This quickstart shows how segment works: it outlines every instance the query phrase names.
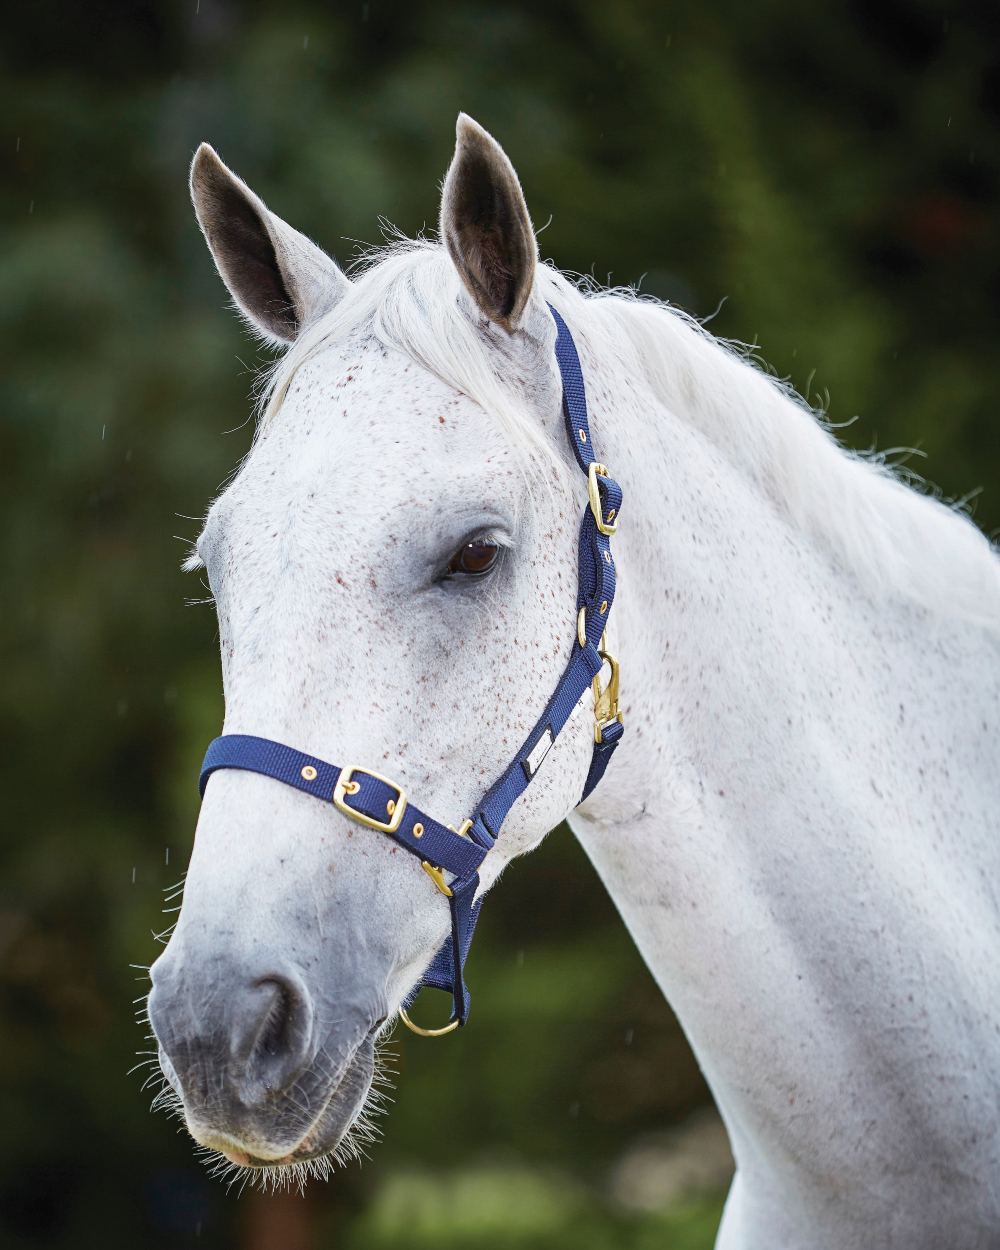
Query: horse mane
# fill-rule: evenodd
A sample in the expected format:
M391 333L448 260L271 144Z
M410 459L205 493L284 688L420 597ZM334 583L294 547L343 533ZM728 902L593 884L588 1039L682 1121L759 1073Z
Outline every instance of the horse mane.
M887 463L883 455L853 452L840 445L827 422L785 383L766 372L743 346L718 339L696 320L672 306L628 288L608 288L543 263L537 273L538 292L562 314L580 343L647 387L656 402L693 426L800 526L875 592L890 590L930 610L987 626L1000 627L1000 561L997 550L963 511L920 487L923 482ZM368 249L354 262L350 292L324 317L307 329L267 375L261 397L259 430L265 428L281 404L295 373L324 345L362 332L401 352L490 411L528 454L554 456L554 451L503 376L502 353L467 312L459 278L443 247L431 240L395 238L386 245Z

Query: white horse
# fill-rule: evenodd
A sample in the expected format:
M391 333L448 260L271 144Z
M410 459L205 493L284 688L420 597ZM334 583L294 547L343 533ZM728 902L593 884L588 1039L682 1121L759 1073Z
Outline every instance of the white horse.
M442 202L441 242L399 243L372 254L353 278L275 215L203 145L192 166L194 206L222 278L254 329L291 347L276 370L254 450L209 512L198 546L218 608L228 731L272 737L320 757L378 768L455 826L507 764L546 703L573 645L577 523L586 498L563 429L550 302L580 345L596 449L625 489L611 645L620 656L626 735L601 787L577 808L592 748L593 709L584 698L484 862L483 889L564 818L584 846L692 1043L730 1134L737 1169L717 1242L727 1250L988 1247L1000 1246L1000 561L967 518L904 485L881 466L844 452L798 399L676 310L626 293L583 288L538 261L535 239L517 178L496 141L464 115ZM196 1141L242 1166L323 1171L364 1114L376 1044L448 931L448 907L414 858L330 807L265 777L230 770L214 776L203 803L178 926L154 969L150 1009L164 1069Z

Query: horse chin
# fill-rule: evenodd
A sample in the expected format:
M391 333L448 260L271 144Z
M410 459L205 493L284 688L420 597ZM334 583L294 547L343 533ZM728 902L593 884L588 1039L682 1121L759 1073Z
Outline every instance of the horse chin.
M266 1125L258 1122L251 1133L236 1135L209 1127L190 1114L185 1115L188 1130L197 1143L239 1167L254 1170L293 1168L298 1165L321 1161L333 1164L353 1158L376 1135L369 1121L368 1104L375 1074L374 1030L362 1042L325 1097L322 1108L295 1143L269 1140ZM307 1098L315 1103L316 1090L310 1088ZM288 1092L288 1098L297 1098L298 1086ZM363 1138L361 1142L351 1142L354 1133Z

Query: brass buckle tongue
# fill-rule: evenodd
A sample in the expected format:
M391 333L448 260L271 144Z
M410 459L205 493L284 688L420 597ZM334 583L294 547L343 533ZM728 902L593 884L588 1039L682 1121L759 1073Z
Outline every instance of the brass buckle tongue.
M609 666L610 674L608 682L602 690L600 682L600 672L593 677L592 684L595 722L594 731L595 744L602 744L605 729L615 722L623 723L623 719L618 707L619 694L620 667L617 659L606 650L606 633L602 635L598 651L601 660Z

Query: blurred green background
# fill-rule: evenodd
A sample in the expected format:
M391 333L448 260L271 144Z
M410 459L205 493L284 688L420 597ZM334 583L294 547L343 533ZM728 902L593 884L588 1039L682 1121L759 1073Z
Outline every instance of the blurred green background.
M477 1004L470 1030L439 1044L398 1036L398 1100L373 1161L298 1199L227 1195L126 1073L144 1041L130 1014L165 918L162 896L185 866L196 813L195 769L222 716L214 618L178 565L208 500L249 444L248 393L263 359L232 316L187 204L186 168L198 140L209 139L275 210L346 261L358 240L378 240L380 214L411 234L434 220L459 108L500 137L521 175L545 253L565 267L641 286L713 321L717 333L751 342L861 448L920 448L908 464L955 498L984 487L974 507L987 532L999 527L996 311L1000 290L1000 13L995 4L624 1L350 3L120 2L76 5L40 0L7 13L0 50L2 189L0 476L4 528L0 937L0 1242L4 1247L295 1250L323 1247L710 1247L728 1166L695 1062L596 879L565 829L507 875L488 908L469 970Z

